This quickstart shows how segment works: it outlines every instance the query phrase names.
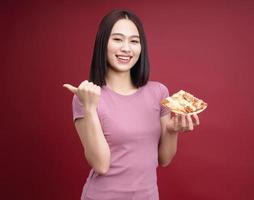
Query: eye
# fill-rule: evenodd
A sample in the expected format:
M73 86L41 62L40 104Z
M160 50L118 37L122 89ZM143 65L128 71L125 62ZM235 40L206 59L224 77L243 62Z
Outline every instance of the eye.
M119 42L123 40L120 38L113 38L113 40Z
M134 43L137 44L141 42L138 40L131 40L131 43Z

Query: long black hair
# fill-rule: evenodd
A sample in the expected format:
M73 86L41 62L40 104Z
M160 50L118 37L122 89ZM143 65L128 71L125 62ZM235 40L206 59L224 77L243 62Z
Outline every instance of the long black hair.
M136 26L138 30L140 39L141 47L141 53L138 60L135 65L131 69L131 79L133 83L136 87L140 87L146 84L149 78L150 70L148 55L147 44L145 35L142 23L139 19L135 14L128 10L113 10L104 17L101 22L97 33L94 47L92 60L90 68L90 74L89 81L100 86L106 85L105 77L107 70L107 46L111 31L113 27L116 22L121 19L128 19L132 21Z

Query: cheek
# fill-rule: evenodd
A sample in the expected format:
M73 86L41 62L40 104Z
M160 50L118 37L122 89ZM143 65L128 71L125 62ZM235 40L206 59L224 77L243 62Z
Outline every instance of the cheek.
M111 53L110 52L108 49L107 54L107 62L110 64L112 64L114 59L113 56L115 56Z
M110 44L108 44L107 49L107 58L109 62L113 57L115 52L116 47L115 49L114 45Z
M139 45L137 45L133 46L133 50L134 50L136 54L140 54L141 52L141 48L142 50L141 45L140 43Z
M108 52L114 53L118 48L119 50L119 44L117 44L113 42L109 41L107 47Z
M136 56L139 56L141 53L141 46L138 46L133 49L134 51Z

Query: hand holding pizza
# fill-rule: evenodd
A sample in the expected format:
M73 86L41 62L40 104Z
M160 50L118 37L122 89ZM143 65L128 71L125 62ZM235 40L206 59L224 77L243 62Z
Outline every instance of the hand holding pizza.
M195 128L194 127L200 124L199 118L197 114L189 115L176 114L172 117L171 117L167 125L166 124L167 132L172 133L184 132L191 131Z
M184 91L185 90L180 90L180 91L174 94L170 97L164 98L161 102L162 105L169 109L174 116L170 119L168 124L167 125L167 129L169 133L182 132L189 131L193 130L194 126L196 126L200 124L198 115L197 114L203 111L207 108L208 104L202 100L189 93Z

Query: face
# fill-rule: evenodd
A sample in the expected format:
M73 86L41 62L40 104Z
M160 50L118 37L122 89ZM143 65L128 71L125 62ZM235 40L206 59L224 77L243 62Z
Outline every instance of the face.
M135 24L130 20L126 19L121 19L116 22L112 28L108 43L107 50L107 61L110 68L115 71L121 72L125 72L130 71L130 70L135 64L138 60L141 52L141 47L138 29L137 28Z

